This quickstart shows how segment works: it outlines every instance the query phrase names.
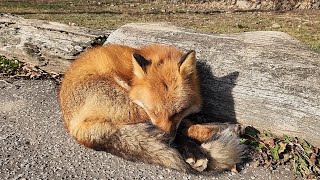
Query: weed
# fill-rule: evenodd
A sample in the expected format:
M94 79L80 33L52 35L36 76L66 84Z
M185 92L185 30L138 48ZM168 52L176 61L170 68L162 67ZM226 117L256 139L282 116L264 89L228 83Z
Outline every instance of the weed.
M242 138L241 137L241 142L247 144L251 150L255 153L255 157L253 158L255 166L259 166L260 165L270 167L274 169L279 165L284 164L291 163L295 174L303 176L305 178L314 179L320 176L320 155L319 148L313 146L306 141L300 138L292 137L285 135L279 137L267 131L260 132L255 129L251 127L247 127Z
M18 72L16 71L18 71L20 67L21 69L21 64L18 60L14 59L8 59L3 56L0 56L0 73L3 74L13 75L14 74Z

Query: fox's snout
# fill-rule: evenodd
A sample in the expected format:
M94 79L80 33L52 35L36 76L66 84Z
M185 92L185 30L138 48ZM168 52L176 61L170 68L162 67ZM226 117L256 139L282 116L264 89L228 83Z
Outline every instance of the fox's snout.
M168 134L170 138L170 142L172 142L174 139L176 135L177 131L178 128L181 120L179 119L180 120L175 119L171 119L167 118L169 119L152 120L153 124L162 130L167 134Z
M169 136L168 143L171 144L174 142L176 135L179 124L179 123L173 121L168 119L169 120L163 120L163 119L158 121L156 121L160 123L155 123L153 124L162 130Z

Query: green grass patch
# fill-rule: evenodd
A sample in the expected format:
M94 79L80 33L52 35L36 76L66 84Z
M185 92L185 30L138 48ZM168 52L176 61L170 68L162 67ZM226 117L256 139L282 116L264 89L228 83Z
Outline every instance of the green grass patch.
M3 56L0 56L0 79L3 78L24 79L51 79L57 81L55 82L60 82L61 80L61 75L59 74L50 74L33 65L21 62L16 59L10 59Z
M267 131L260 132L255 129L251 127L247 127L241 140L244 143L248 145L250 149L254 152L253 158L255 166L265 166L275 168L280 165L290 163L296 175L300 175L305 178L311 179L315 179L320 177L320 155L319 148L313 146L306 141L300 138L292 137L285 135L281 137L275 135Z
M3 56L0 56L0 73L3 74L9 75L13 75L17 73L21 67L22 64L17 60L15 59L8 59Z

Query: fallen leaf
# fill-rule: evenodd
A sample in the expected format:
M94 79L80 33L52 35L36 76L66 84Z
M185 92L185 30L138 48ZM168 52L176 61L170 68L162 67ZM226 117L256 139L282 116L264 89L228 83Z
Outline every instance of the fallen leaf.
M270 146L268 147L274 147L275 145L274 138L270 137L263 137L259 139L265 144Z
M278 151L279 154L283 153L286 149L286 145L288 145L282 142L279 142L279 145L280 147Z
M309 161L311 166L315 166L316 160L316 154L312 153L310 157L310 160Z
M285 163L289 161L290 159L290 155L289 154L285 154L284 153L282 162Z

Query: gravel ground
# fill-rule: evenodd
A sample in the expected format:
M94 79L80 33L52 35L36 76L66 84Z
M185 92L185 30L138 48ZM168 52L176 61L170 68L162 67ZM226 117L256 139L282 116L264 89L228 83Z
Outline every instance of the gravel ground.
M64 128L57 100L57 87L54 82L46 80L37 81L27 80L17 80L10 83L0 79L0 179L108 179L232 179L236 180L241 179L293 179L293 173L290 167L284 166L272 171L265 168L253 168L247 163L239 174L228 172L211 177L205 176L199 176L181 173L176 171L138 162L130 162L101 151L100 152L89 149L77 144L67 133Z

